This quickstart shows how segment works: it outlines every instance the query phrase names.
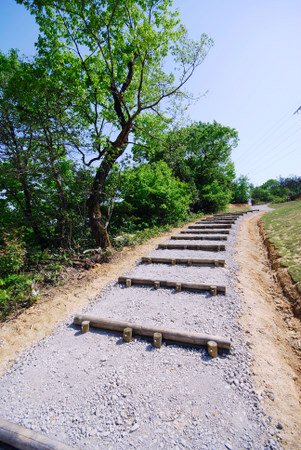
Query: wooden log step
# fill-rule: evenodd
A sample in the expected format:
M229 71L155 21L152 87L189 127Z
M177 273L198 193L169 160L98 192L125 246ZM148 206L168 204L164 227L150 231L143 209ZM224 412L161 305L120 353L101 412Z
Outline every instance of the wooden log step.
M171 240L227 240L227 236L203 236L197 235L199 236L189 235L175 235L170 237Z
M200 222L196 222L196 224L208 224L206 223L211 224L234 224L235 222L235 220L219 220L216 219L212 220L205 220Z
M118 278L118 282L126 284L129 279L132 285L141 285L152 286L156 289L163 287L169 288L173 288L177 289L180 284L182 290L207 291L211 291L216 290L216 292L226 293L226 287L218 285L211 285L195 283L185 282L180 282L164 280L159 280L144 278L135 278L123 276Z
M89 321L92 327L110 331L123 333L124 328L131 328L133 335L145 337L153 339L155 333L159 333L162 335L162 339L170 343L190 345L202 347L207 346L210 341L216 342L219 349L223 349L230 350L231 346L231 340L225 337L203 334L195 332L189 332L182 330L171 329L150 325L145 325L124 321L108 319L85 315L78 315L74 317L73 323L76 325L81 325L82 321Z
M228 230L222 230L224 229L216 230L197 230L199 229L191 230L186 230L188 229L180 231L181 234L230 234L230 231Z
M216 214L213 216L211 217L239 217L245 214L245 212L238 212L234 213L222 213Z
M227 216L223 215L225 216L216 216L206 217L200 220L203 220L201 221L208 220L232 220L236 221L241 216Z
M203 225L192 225L188 226L188 229L224 229L228 229L232 228L232 225L230 224L205 224Z
M172 265L181 264L187 264L188 266L195 265L213 265L217 267L226 265L225 264L225 260L221 259L209 259L187 258L172 258L152 257L142 257L141 260L144 263L152 264L153 263L157 263L174 264Z
M222 217L215 217L202 219L201 221L197 221L196 223L201 223L205 221L215 221L219 220L226 221L234 221L234 222L238 220L238 217L224 217L220 216Z
M214 217L227 216L241 216L245 214L245 211L237 211L233 212L221 213L214 214Z
M161 249L176 249L201 250L224 251L225 249L225 245L221 244L175 244L171 243L169 244L159 244L158 248Z
M38 450L70 450L73 448L48 437L42 434L26 428L17 424L12 423L0 417L0 448L12 448L17 449ZM1 443L9 445L11 447L2 447Z

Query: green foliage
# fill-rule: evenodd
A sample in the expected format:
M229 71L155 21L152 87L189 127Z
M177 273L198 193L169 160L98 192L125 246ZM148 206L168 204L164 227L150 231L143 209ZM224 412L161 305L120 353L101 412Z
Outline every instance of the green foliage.
M26 308L32 304L38 296L38 293L33 290L34 283L40 278L31 274L22 274L12 274L0 279L0 321L2 321L14 313L19 313L22 309Z
M292 278L297 284L300 291L301 291L301 246L300 240L301 218L301 200L283 203L277 205L273 205L274 210L264 215L262 219L266 230L271 241L275 246L281 259L281 264L287 267Z
M301 177L299 177L292 175L293 176L287 178L279 177L279 185L281 189L285 189L290 199L293 199L295 195L301 194Z
M121 248L127 246L131 246L135 245L140 244L146 240L158 235L163 232L169 231L171 228L169 225L157 226L156 225L151 228L145 228L142 230L138 230L133 233L122 232L121 234L113 238L114 246L117 248Z
M122 185L105 183L117 159L124 153L132 135L139 142L163 121L162 130L171 120L168 110L168 100L173 97L178 105L185 96L183 87L203 60L212 43L205 34L196 42L189 40L186 29L179 22L178 13L173 11L171 0L88 1L84 0L16 0L31 11L41 29L37 44L38 55L31 61L21 58L14 49L7 55L0 54L0 172L1 206L0 231L24 228L23 241L4 237L1 264L3 310L10 311L32 297L26 286L30 284L30 275L22 275L19 269L37 270L44 281L55 282L59 279L62 267L69 262L73 248L79 250L91 245L92 235L103 249L107 244L99 239L100 230L107 229L116 202L115 236L123 231L136 230L135 238L124 236L114 241L119 245L150 235L149 227L162 226L185 218L190 200L189 187L174 177L166 163L130 169L122 174ZM107 222L104 228L102 221L100 203ZM25 266L25 241L28 252ZM89 219L92 233L87 228ZM137 230L141 231L141 237L137 237ZM162 68L171 67L169 71Z
M216 122L210 123L195 122L188 126L170 131L165 130L163 134L145 138L144 146L136 145L133 150L135 158L139 161L143 160L154 162L164 160L180 180L187 183L192 196L192 203L191 207L193 211L215 212L225 208L229 202L232 188L232 182L235 176L234 171L234 166L230 158L232 149L237 145L237 132L233 129L221 125Z
M251 193L250 195L251 186L246 176L240 176L240 177L234 180L232 184L232 191L231 202L234 203L248 203Z
M174 223L187 217L187 212L189 207L190 197L188 186L174 177L172 171L163 160L157 163L140 165L136 168L127 170L123 173L121 183L120 194L131 216L131 221L134 222L137 229L141 229L157 225L164 225Z
M39 67L44 69L44 74L55 88L63 86L67 90L60 93L63 99L64 113L79 131L74 134L69 124L63 128L67 143L78 151L87 167L98 161L87 204L90 224L97 245L105 246L107 242L103 233L104 228L99 205L100 196L108 176L117 159L125 152L132 132L149 133L153 117L162 117L162 104L167 112L169 99L182 100L186 97L183 88L196 69L203 61L213 42L204 33L197 42L189 40L187 30L180 23L177 12L172 9L172 0L129 0L125 2L112 0L103 1L73 0L16 0L28 8L35 17L40 29L40 34L37 45L40 61ZM171 67L169 72L163 68Z
M1 237L2 243L0 247L0 275L1 277L16 273L21 269L24 264L26 255L26 251L25 244L21 235L14 231L9 233L4 233Z
M49 247L63 246L70 247L85 237L86 200L92 181L92 170L82 167L68 158L68 136L80 133L81 123L68 111L69 97L68 86L64 87L50 78L41 66L42 62L37 59L32 63L20 59L14 50L7 56L0 53L0 183L2 194L2 205L4 214L1 216L0 225L3 230L7 227L26 227L25 238L30 246Z
M131 233L124 231L118 235L113 237L114 247L121 248L125 246L130 246L140 244L147 240L160 234L171 230L173 226L181 226L189 222L196 221L194 220L199 219L203 216L200 214L190 214L182 221L177 220L177 222L172 224L159 226L155 225L150 228L145 228L141 230L137 230ZM135 224L131 223L132 227L134 230ZM128 225L126 223L125 227Z
M259 203L268 203L272 202L275 203L286 202L290 197L295 192L290 190L291 189L287 186L289 183L289 179L285 182L280 183L277 179L270 179L264 183L260 186L253 188L251 193L252 197L252 204ZM300 184L300 191L301 189L301 182Z

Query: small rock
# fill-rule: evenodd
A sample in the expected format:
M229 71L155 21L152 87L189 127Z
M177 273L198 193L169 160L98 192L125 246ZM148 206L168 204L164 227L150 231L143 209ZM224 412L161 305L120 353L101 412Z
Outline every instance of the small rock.
M135 432L137 429L138 431L139 425L137 422L136 424L132 426L132 427L129 431L131 432L129 433Z
M283 424L280 422L279 421L276 425L276 428L280 430L284 429L283 428Z
M95 436L97 434L97 430L95 429L91 429L89 432L89 436Z

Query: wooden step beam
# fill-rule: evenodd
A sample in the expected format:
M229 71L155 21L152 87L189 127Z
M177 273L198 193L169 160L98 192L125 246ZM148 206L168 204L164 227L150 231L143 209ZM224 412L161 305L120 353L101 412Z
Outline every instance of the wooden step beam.
M102 318L86 315L75 315L73 322L76 325L81 325L82 321L89 321L91 326L92 327L115 332L119 332L123 333L124 328L131 328L133 335L145 337L153 339L154 333L159 333L162 335L162 339L170 343L189 345L200 347L207 346L208 342L212 341L216 343L219 349L223 349L230 350L231 346L231 340L225 337L203 334L196 332L188 332L183 330L171 329L150 325L146 325L123 321Z
M225 264L225 260L221 259L209 259L187 258L173 258L151 257L142 257L141 260L143 263L147 263L150 264L154 263L173 264L173 265L178 264L187 264L188 266L195 265L214 265L215 267L224 266Z
M220 230L197 230L199 229L191 230L186 230L188 229L180 231L181 234L218 234L230 234L230 231L228 230L218 229Z
M201 221L210 220L231 220L236 221L241 216L213 216L209 217L206 217L201 219Z
M42 434L26 428L20 425L12 423L0 417L0 448L2 448L1 443L6 444L10 446L9 448L19 449L38 450L70 450L73 448L48 437Z
M189 235L175 235L170 237L171 240L227 240L227 236L203 236L197 235L199 236Z
M235 222L239 219L238 218L234 218L220 217L216 217L214 218L209 218L203 219L199 221L194 222L197 223L201 223L205 221L220 221L218 220L225 221L231 221Z
M171 243L169 244L160 244L158 245L158 249L180 249L187 250L185 249L192 250L198 250L219 251L224 251L225 249L225 245L221 244L177 244Z
M118 282L123 284L124 283L126 284L129 279L131 281L131 285L141 285L152 286L158 289L162 287L171 288L176 288L179 283L181 284L181 290L206 291L213 291L214 288L217 292L225 294L226 292L226 287L219 285L205 284L185 282L180 282L164 280L157 279L137 278L123 276L118 278Z
M233 224L236 222L232 220L203 220L205 221L196 222L196 224Z
M232 228L232 225L230 224L206 224L202 225L190 225L189 224L188 229L228 229Z
M224 213L216 214L213 216L210 217L239 217L245 214L245 212L238 212L236 213Z

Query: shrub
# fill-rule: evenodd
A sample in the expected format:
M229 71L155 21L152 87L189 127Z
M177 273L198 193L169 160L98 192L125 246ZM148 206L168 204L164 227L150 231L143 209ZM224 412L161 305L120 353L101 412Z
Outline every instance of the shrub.
M23 236L19 234L15 231L9 233L3 233L2 238L3 243L0 250L0 276L2 277L11 274L18 273L24 264L26 255L26 251L25 244L23 240Z
M137 224L137 228L143 229L147 227L160 226L177 222L185 219L189 208L190 198L189 188L187 184L180 181L174 176L172 171L164 161L160 161L152 164L144 164L136 168L128 170L124 174L121 186L121 195L128 206L131 205L132 217L132 221Z
M31 305L36 299L39 294L38 291L33 289L35 281L37 281L38 277L34 277L29 274L11 274L4 278L0 278L0 321L2 321L7 317L13 313L19 312L23 309Z

